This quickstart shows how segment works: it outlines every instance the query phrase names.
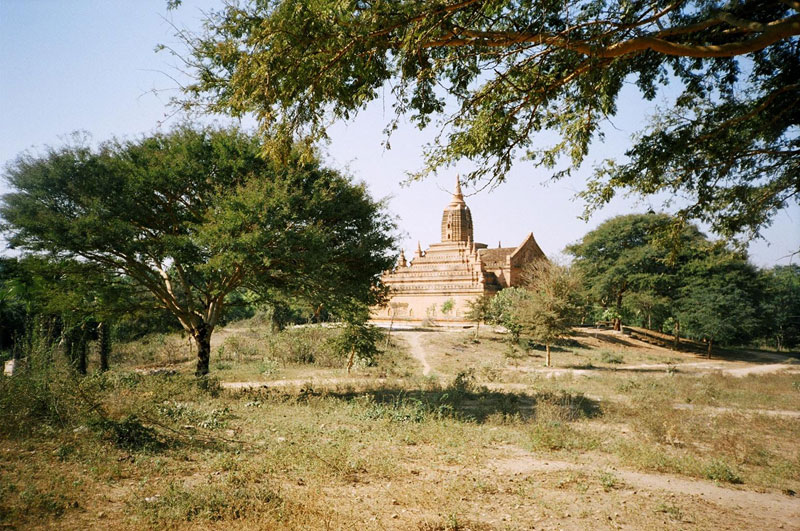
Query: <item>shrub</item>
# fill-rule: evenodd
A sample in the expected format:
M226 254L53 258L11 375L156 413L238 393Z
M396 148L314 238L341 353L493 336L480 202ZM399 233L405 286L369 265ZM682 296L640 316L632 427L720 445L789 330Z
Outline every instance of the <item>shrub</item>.
M737 471L731 468L728 464L721 460L714 460L707 465L704 470L704 474L706 478L716 481L737 484L741 484L742 480Z
M621 354L611 352L606 350L600 351L600 361L604 363L615 364L621 364L624 360Z
M93 428L98 431L106 438L120 448L132 451L143 450L157 450L163 446L156 433L152 428L143 425L135 415L131 415L120 421L116 421L109 419L101 418L90 423Z
M30 434L32 426L45 425L64 427L85 414L89 405L95 401L97 377L79 378L64 356L60 355L55 345L45 337L35 334L30 340L22 342L26 345L22 354L26 362L21 370L12 377L0 376L0 435L23 435Z

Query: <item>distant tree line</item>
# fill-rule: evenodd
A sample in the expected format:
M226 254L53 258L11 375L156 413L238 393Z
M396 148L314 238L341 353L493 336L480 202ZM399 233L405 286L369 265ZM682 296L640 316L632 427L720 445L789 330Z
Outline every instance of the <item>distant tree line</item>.
M779 349L796 347L800 342L800 266L792 265L760 269L750 264L746 254L710 240L693 225L684 224L677 235L674 220L667 215L650 213L619 216L606 221L566 250L575 257L573 265L582 277L583 321L597 321L610 317L618 328L621 322L708 342L709 353L713 343L732 344L760 343Z
M756 344L781 350L796 348L800 343L800 265L790 265L759 269L748 261L746 254L710 240L693 225L685 224L676 233L677 221L666 214L649 213L619 216L608 220L566 249L574 257L571 266L532 267L523 287L505 289L496 296L473 306L473 318L504 325L514 341L524 334L544 345L567 332L563 324L588 324L606 322L618 330L625 324L671 334L677 342L680 337L705 341L709 355L715 344Z

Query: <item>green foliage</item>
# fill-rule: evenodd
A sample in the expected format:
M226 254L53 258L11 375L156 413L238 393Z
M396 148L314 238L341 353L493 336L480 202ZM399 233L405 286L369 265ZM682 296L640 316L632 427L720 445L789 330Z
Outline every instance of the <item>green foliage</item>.
M708 220L722 235L755 234L781 209L796 200L800 60L796 50L799 11L793 2L723 2L696 0L670 5L641 1L536 2L470 1L452 4L399 0L378 3L288 0L265 2L253 0L228 4L208 15L202 35L181 34L187 47L184 58L196 80L186 88L185 106L237 115L257 115L272 153L287 156L295 139L309 145L325 137L331 118L350 119L390 85L397 117L385 128L390 133L405 114L421 128L440 116L446 127L426 153L426 164L418 177L463 159L476 163L467 180L502 181L520 154L536 165L555 169L569 163L555 177L568 173L584 160L593 141L603 138L602 127L616 113L622 88L633 84L648 101L680 90L676 102L657 114L626 155L626 163L608 163L599 168L584 193L590 210L610 201L618 191L690 197L678 218ZM543 149L535 143L542 131L556 131L558 139Z
M507 329L511 335L514 343L518 342L523 328L516 311L524 301L530 299L530 294L526 289L515 287L503 289L491 299L490 309L487 320L492 323L501 325Z
M379 353L378 343L383 339L384 335L382 330L365 322L356 322L354 323L347 323L341 332L335 339L335 347L342 357L353 356L353 361L357 360L361 365L368 366L374 365L376 357Z
M258 348L264 348L264 360L274 360L285 366L293 364L312 364L322 367L341 367L343 355L336 345L337 330L314 325L287 328L279 332L271 333L258 343Z
M620 364L624 362L623 356L619 353L616 353L605 350L600 352L600 361L604 363L615 364Z
M741 484L742 480L739 474L726 463L721 460L714 460L706 466L704 473L705 477L712 480L722 482L736 484Z
M246 287L268 298L283 300L289 295L310 300L331 310L346 312L379 301L384 291L377 285L379 273L392 265L393 225L381 206L368 196L365 187L319 165L317 161L292 157L279 165L261 157L259 141L238 130L196 129L186 126L135 141L109 141L94 150L84 145L51 148L41 156L23 154L7 168L6 177L13 191L3 196L0 210L13 245L35 252L49 252L83 259L109 273L121 272L147 290L198 341L198 376L207 373L210 336L236 289Z
M665 318L664 307L668 299L675 296L680 283L677 266L690 258L691 250L706 240L694 226L686 226L677 235L669 233L674 219L662 214L629 214L609 219L585 235L579 243L567 246L567 251L575 257L573 265L583 278L588 297L605 309L614 309L615 317L629 318L639 313L645 317L644 322L651 322L656 317L655 327L659 327L658 319ZM678 246L669 245L677 240ZM632 300L628 302L626 298L632 295Z
M455 305L455 301L451 298L448 298L441 306L441 310L442 314L447 315L454 309Z
M690 263L683 269L684 283L678 303L678 318L684 331L691 337L730 344L736 341L746 341L757 331L760 290L757 273L754 267L737 255L723 251L711 254Z
M492 310L492 302L493 298L491 296L483 295L474 299L468 303L468 311L465 316L468 319L477 323L486 321L490 318Z
M583 274L585 290L589 298L606 308L601 318L608 319L618 318L667 333L681 332L690 337L725 343L743 342L766 332L758 330L763 322L769 328L769 312L762 304L765 319L758 316L758 312L767 284L779 292L781 283L769 274L759 275L743 254L733 252L721 245L709 241L693 226L684 227L679 237L681 244L677 249L669 245L664 230L674 225L668 216L652 214L635 214L611 218L567 250L575 256L574 266ZM784 323L790 322L792 296L789 289L785 300Z
M764 316L765 327L762 335L779 349L795 347L800 344L800 266L795 265L777 266L762 273L762 280L764 284L764 295L761 302L761 312Z
M192 522L214 522L240 520L245 518L279 512L282 508L283 502L279 494L268 485L260 482L245 482L234 474L222 480L196 486L188 486L182 482L171 482L163 494L151 500L143 499L136 506L147 520L153 524Z
M120 448L133 451L148 450L155 450L164 445L158 438L154 429L143 425L135 415L131 415L119 421L103 418L97 419L90 423L92 428L102 433L103 436Z
M36 326L31 329L32 336L21 342L24 349L19 355L23 360L22 365L13 377L0 377L0 434L4 436L16 436L29 434L33 427L47 426L52 427L65 427L81 417L93 400L96 380L79 380L76 376L74 369L63 354L59 352L49 333L41 327Z
M572 328L578 314L578 299L581 280L572 268L544 261L538 261L529 265L525 272L525 285L530 295L522 301L516 312L519 322L526 334L536 341L549 346L556 340L571 334Z

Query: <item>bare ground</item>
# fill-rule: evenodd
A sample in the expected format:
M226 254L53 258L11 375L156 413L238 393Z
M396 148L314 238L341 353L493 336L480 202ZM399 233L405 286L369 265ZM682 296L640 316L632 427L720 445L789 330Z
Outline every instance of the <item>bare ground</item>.
M537 496L521 504L518 498L504 496L501 488L489 506L476 505L473 513L478 521L499 527L541 529L575 529L598 528L621 529L661 528L742 529L800 529L800 500L780 492L759 492L751 489L723 486L715 482L672 475L644 472L616 466L608 457L584 455L574 460L545 459L509 443L485 449L489 457L479 469L466 464L457 470L427 470L422 476L433 483L451 480L460 473L482 478L493 485L526 481L537 486ZM715 359L698 361L696 355L679 353L607 331L599 330L584 335L581 342L593 348L611 343L650 354L671 357L670 363L635 363L613 367L618 371L642 372L678 370L682 373L699 374L721 373L739 377L798 370L784 355L772 354L760 359L761 363ZM356 498L356 514L363 517L364 526L391 529L405 529L417 526L420 521L440 521L443 516L420 501L414 510L402 509L387 518L386 511L369 510L369 499L386 499L387 493L370 493L376 486L353 486L348 494ZM430 361L440 353L430 344L431 331L395 331L395 336L407 344L409 355L420 363L422 375L443 374ZM311 378L265 382L227 382L222 385L230 389L264 386L312 386L375 385L377 381L354 378ZM564 496L560 484L600 477L610 478L613 487L594 491L592 498ZM516 367L519 372L531 372L547 377L568 375L589 376L593 371L575 368ZM799 411L753 409L746 412L800 420ZM676 404L675 408L717 413L731 412L734 408ZM522 390L530 387L524 384L482 382L491 389ZM640 511L663 513L663 519L646 516Z

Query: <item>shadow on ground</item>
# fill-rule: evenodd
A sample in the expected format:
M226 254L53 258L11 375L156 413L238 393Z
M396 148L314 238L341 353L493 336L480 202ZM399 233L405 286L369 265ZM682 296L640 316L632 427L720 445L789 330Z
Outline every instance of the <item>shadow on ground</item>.
M403 389L384 386L359 391L315 390L307 386L295 395L283 394L284 398L303 400L312 397L331 397L361 406L360 413L372 418L384 418L395 421L419 422L432 418L447 418L461 421L482 423L499 415L505 418L515 417L525 419L537 418L546 410L547 418L551 420L572 421L587 418L594 418L602 415L600 403L579 393L557 392L505 392L467 385L460 385L456 385L438 389ZM247 393L260 392L275 393L275 390L252 390Z

